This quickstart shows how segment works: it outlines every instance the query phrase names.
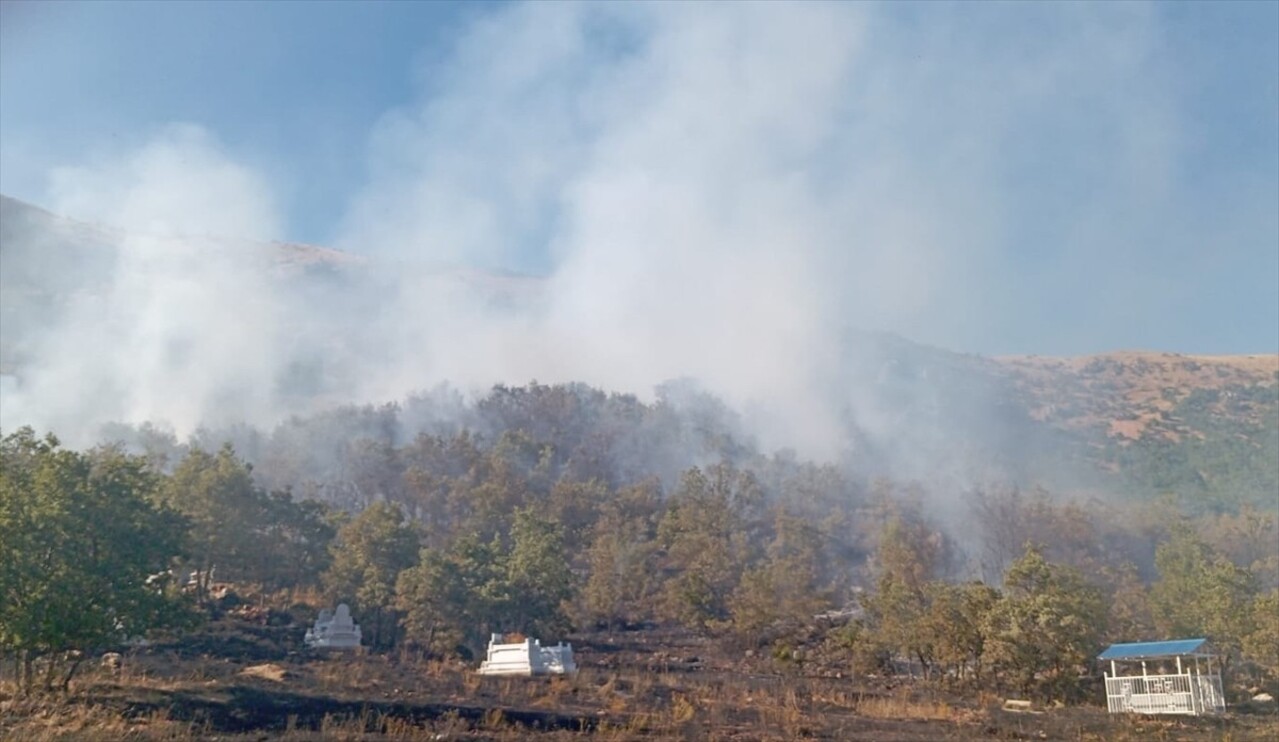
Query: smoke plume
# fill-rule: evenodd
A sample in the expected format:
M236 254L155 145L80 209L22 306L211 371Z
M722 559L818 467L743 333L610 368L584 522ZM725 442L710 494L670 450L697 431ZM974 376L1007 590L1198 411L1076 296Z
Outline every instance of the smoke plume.
M829 459L849 447L849 419L915 470L931 468L944 447L958 471L974 465L962 450L898 419L881 395L888 354L849 329L885 330L946 347L985 350L1027 339L1030 314L1053 311L1016 281L1026 245L1041 240L1054 246L1033 270L1059 271L1064 293L1089 281L1087 312L1102 315L1113 306L1106 291L1149 269L1115 259L1107 276L1092 274L1097 258L1133 239L1168 239L1175 248L1208 226L1164 220L1184 196L1165 184L1180 145L1170 100L1159 85L1145 85L1163 54L1147 8L1089 6L940 8L922 25L915 9L838 4L532 4L504 6L475 20L443 61L424 72L419 101L386 113L369 136L368 179L356 188L333 245L358 258L344 263L359 279L293 280L259 241L288 237L268 179L198 124L173 124L142 148L52 172L47 206L55 211L122 229L114 264L44 327L20 375L3 386L3 427L27 423L84 436L107 421L165 421L183 434L199 425L244 421L262 425L334 403L393 400L444 381L470 393L496 383L578 381L646 396L667 379L693 377L739 411L764 444ZM918 407L931 404L931 380L911 377L899 391ZM977 392L967 412L979 424L989 402ZM1055 33L1021 40L1048 19Z

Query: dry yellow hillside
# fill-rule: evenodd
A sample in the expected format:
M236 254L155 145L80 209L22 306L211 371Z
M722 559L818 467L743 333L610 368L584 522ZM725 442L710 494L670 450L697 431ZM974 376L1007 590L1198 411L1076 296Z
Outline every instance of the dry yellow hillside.
M1172 414L1178 403L1197 390L1226 390L1214 403L1219 413L1259 422L1265 410L1245 403L1231 404L1235 397L1230 387L1272 386L1279 382L1279 354L1223 356L1194 355L1141 351L1121 351L1081 357L1008 356L995 359L1007 372L1035 418L1069 428L1103 430L1109 436L1121 439L1134 439L1151 433L1172 439L1195 432Z

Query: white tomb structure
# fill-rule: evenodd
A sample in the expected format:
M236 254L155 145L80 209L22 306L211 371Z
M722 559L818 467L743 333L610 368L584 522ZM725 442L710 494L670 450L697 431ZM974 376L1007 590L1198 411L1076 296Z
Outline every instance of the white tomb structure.
M1109 661L1111 671L1104 675L1109 713L1173 714L1197 715L1224 712L1225 705L1220 668L1213 665L1215 657L1204 638L1182 640L1113 644L1098 657L1103 661Z
M304 638L305 645L310 648L355 648L361 645L361 629L352 619L348 605L344 603L338 605L336 611L332 614L326 609L322 609L313 627L308 629Z
M492 634L488 647L486 659L482 662L478 672L483 675L520 675L529 676L555 674L572 674L578 671L574 661L571 644L560 643L553 647L543 647L538 639L526 638L519 642L503 643L505 638L502 634Z

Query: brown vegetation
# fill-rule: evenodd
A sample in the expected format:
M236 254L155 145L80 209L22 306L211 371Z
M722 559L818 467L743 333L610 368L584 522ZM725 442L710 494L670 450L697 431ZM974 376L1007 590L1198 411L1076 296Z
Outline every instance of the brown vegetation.
M1185 434L1197 435L1170 415L1176 405L1193 391L1221 389L1232 386L1275 385L1279 380L1279 354L1215 356L1136 351L1123 351L1096 355L1073 357L1009 356L995 359L1027 398L1028 408L1034 418L1073 430L1103 430L1112 437L1136 439L1148 434L1174 440ZM1224 413L1224 399L1217 407Z

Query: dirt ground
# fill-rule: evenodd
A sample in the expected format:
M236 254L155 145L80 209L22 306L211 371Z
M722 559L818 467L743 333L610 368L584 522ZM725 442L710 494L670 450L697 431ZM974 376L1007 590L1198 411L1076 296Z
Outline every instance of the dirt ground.
M849 678L834 670L721 651L705 639L676 632L648 631L585 635L572 638L581 671L572 678L482 678L470 664L429 661L404 653L390 655L306 652L299 647L300 628L223 621L194 637L128 651L117 670L94 664L79 679L67 697L15 698L12 686L0 686L0 739L9 740L491 740L541 739L644 740L874 740L884 742L923 742L933 740L1279 740L1279 717L1272 708L1238 708L1219 718L1110 717L1102 707L1038 708L1030 712L1004 711L1001 697L960 693L908 682Z

